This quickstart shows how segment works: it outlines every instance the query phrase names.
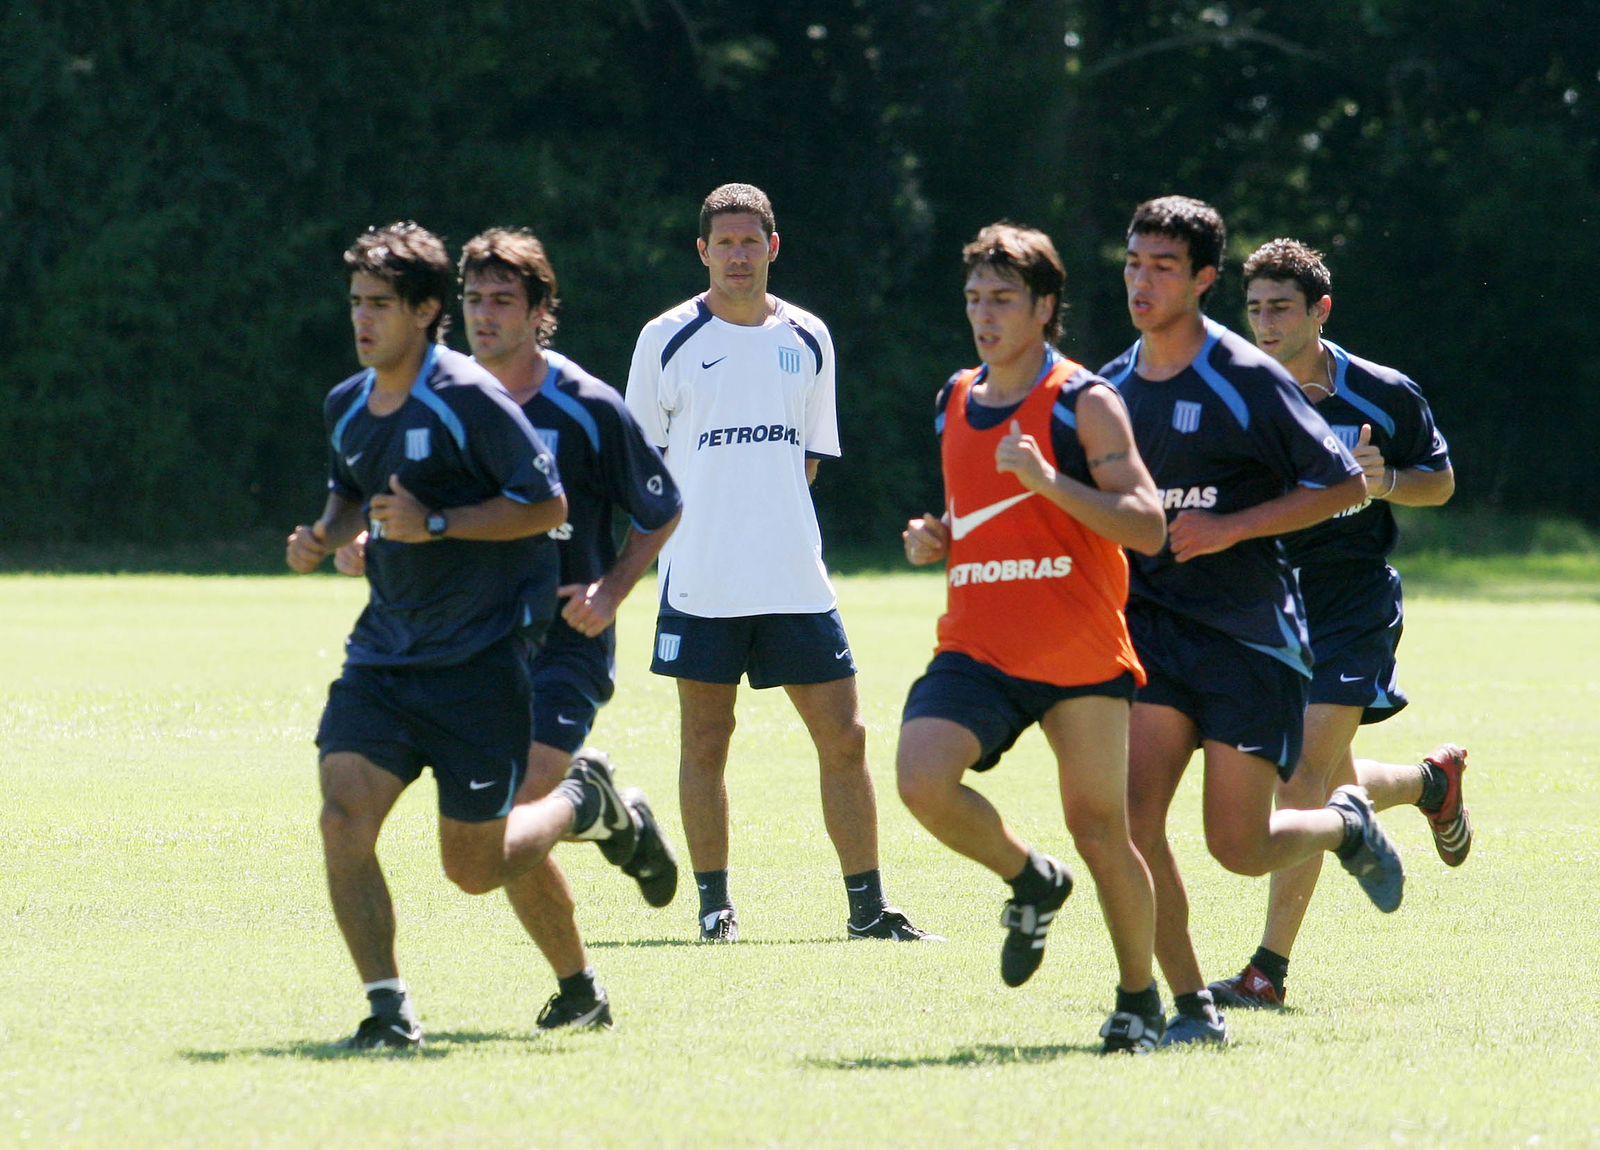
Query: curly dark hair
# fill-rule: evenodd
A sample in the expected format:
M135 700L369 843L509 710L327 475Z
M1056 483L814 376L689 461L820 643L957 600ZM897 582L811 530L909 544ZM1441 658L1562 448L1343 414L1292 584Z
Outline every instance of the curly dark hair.
M1137 207L1127 230L1128 240L1137 234L1159 234L1184 240L1188 248L1192 275L1209 266L1217 270L1217 278L1201 297L1201 308L1205 307L1221 278L1226 240L1226 230L1222 217L1211 205L1195 198L1178 195L1169 195L1146 201Z
M762 190L752 185L740 183L728 183L715 188L702 203L699 219L700 239L709 240L713 218L718 215L747 213L758 217L765 235L769 239L775 231L775 218L771 201Z
M441 341L448 327L447 303L455 273L444 242L433 233L412 221L398 221L382 228L370 227L342 254L348 277L362 272L372 275L391 285L403 303L414 309L430 299L440 301L439 313L427 330L428 339L433 342Z
M964 274L968 276L978 267L987 266L1006 276L1020 279L1035 300L1048 296L1054 297L1056 305L1043 332L1046 342L1055 343L1061 332L1062 292L1066 278L1064 267L1050 237L1040 230L1000 220L983 228L962 250Z
M459 277L463 285L469 273L487 274L492 277L520 280L526 292L530 310L538 308L542 302L548 305L537 331L539 346L548 347L558 327L556 312L560 305L557 277L541 241L528 229L499 227L489 229L472 238L464 245L459 265Z
M1324 261L1324 255L1301 241L1288 238L1277 238L1261 246L1247 258L1243 266L1243 276L1246 282L1259 278L1295 282L1305 296L1308 307L1331 293L1331 274Z

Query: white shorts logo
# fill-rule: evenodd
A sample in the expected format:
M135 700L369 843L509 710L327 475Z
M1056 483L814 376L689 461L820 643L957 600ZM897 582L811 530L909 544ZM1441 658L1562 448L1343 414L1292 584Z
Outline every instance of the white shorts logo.
M430 429L426 428L407 429L405 443L405 455L408 460L417 461L427 459L431 453L430 438Z
M801 370L801 356L798 349L785 347L779 347L777 351L778 363L781 371L787 374L798 374Z
M654 474L646 481L646 489L653 495L660 496L663 491L663 483L660 474Z
M1174 403L1172 427L1180 433L1191 434L1199 430L1202 408L1197 402L1179 400Z
M681 635L667 633L659 633L656 652L659 660L663 662L670 662L676 660L680 652L681 644Z

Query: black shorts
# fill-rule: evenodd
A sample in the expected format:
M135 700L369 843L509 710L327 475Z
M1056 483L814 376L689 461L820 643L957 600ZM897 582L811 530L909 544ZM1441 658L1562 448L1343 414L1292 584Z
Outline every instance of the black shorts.
M994 667L957 651L936 653L924 674L911 686L902 714L902 724L916 718L939 718L954 722L972 732L981 745L980 760L969 769L983 772L993 767L1028 727L1040 721L1050 709L1063 700L1092 695L1132 700L1136 682L1131 672L1099 684L1065 687L1011 676Z
M346 664L340 678L332 683L316 737L321 754L357 753L409 785L430 765L437 781L439 813L460 822L486 822L508 816L525 772L530 735L528 674L521 640L508 636L461 664L447 667L388 667Z
M1305 568L1297 572L1306 608L1314 665L1308 702L1362 708L1362 724L1377 723L1399 713L1409 702L1398 683L1396 654L1403 631L1403 598L1399 574L1387 566L1340 564L1321 568Z
M1127 615L1133 645L1148 674L1148 683L1138 691L1135 701L1172 707L1187 716L1196 726L1200 739L1221 742L1274 764L1281 779L1291 778L1301 752L1308 680L1294 668L1273 656L1245 645L1219 631L1147 602L1131 601Z
M549 642L532 656L530 664L532 741L572 753L581 749L593 727L599 709L613 696L615 680L614 643L576 636L573 641Z
M817 614L774 614L721 618L711 618L664 612L658 618L655 652L650 670L661 675L707 683L737 684L745 674L753 688L822 683L852 677L857 668L837 609Z

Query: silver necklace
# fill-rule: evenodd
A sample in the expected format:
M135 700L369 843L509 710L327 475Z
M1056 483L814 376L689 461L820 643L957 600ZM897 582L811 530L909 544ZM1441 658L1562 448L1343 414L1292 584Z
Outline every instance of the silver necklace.
M1335 393L1335 387L1332 361L1332 357L1324 353L1323 363L1325 371L1326 385L1316 381L1301 381L1302 389L1314 388L1324 393L1325 397L1332 397Z

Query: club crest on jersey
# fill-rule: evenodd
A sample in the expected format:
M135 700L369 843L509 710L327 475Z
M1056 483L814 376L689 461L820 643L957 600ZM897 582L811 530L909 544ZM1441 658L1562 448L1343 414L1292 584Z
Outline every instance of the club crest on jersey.
M798 374L801 370L801 355L798 349L780 346L777 350L777 357L780 370L787 374Z
M646 488L651 495L660 496L663 492L664 486L662 478L659 473L650 477L646 483Z
M431 440L429 428L407 429L405 443L405 455L408 460L418 461L427 459L431 453Z
M657 656L660 661L665 662L675 661L679 656L681 645L681 636L665 632L658 634L657 649Z
M1172 427L1177 431L1184 434L1191 434L1197 432L1200 426L1202 408L1200 403L1189 401L1179 400L1174 403L1172 422Z

